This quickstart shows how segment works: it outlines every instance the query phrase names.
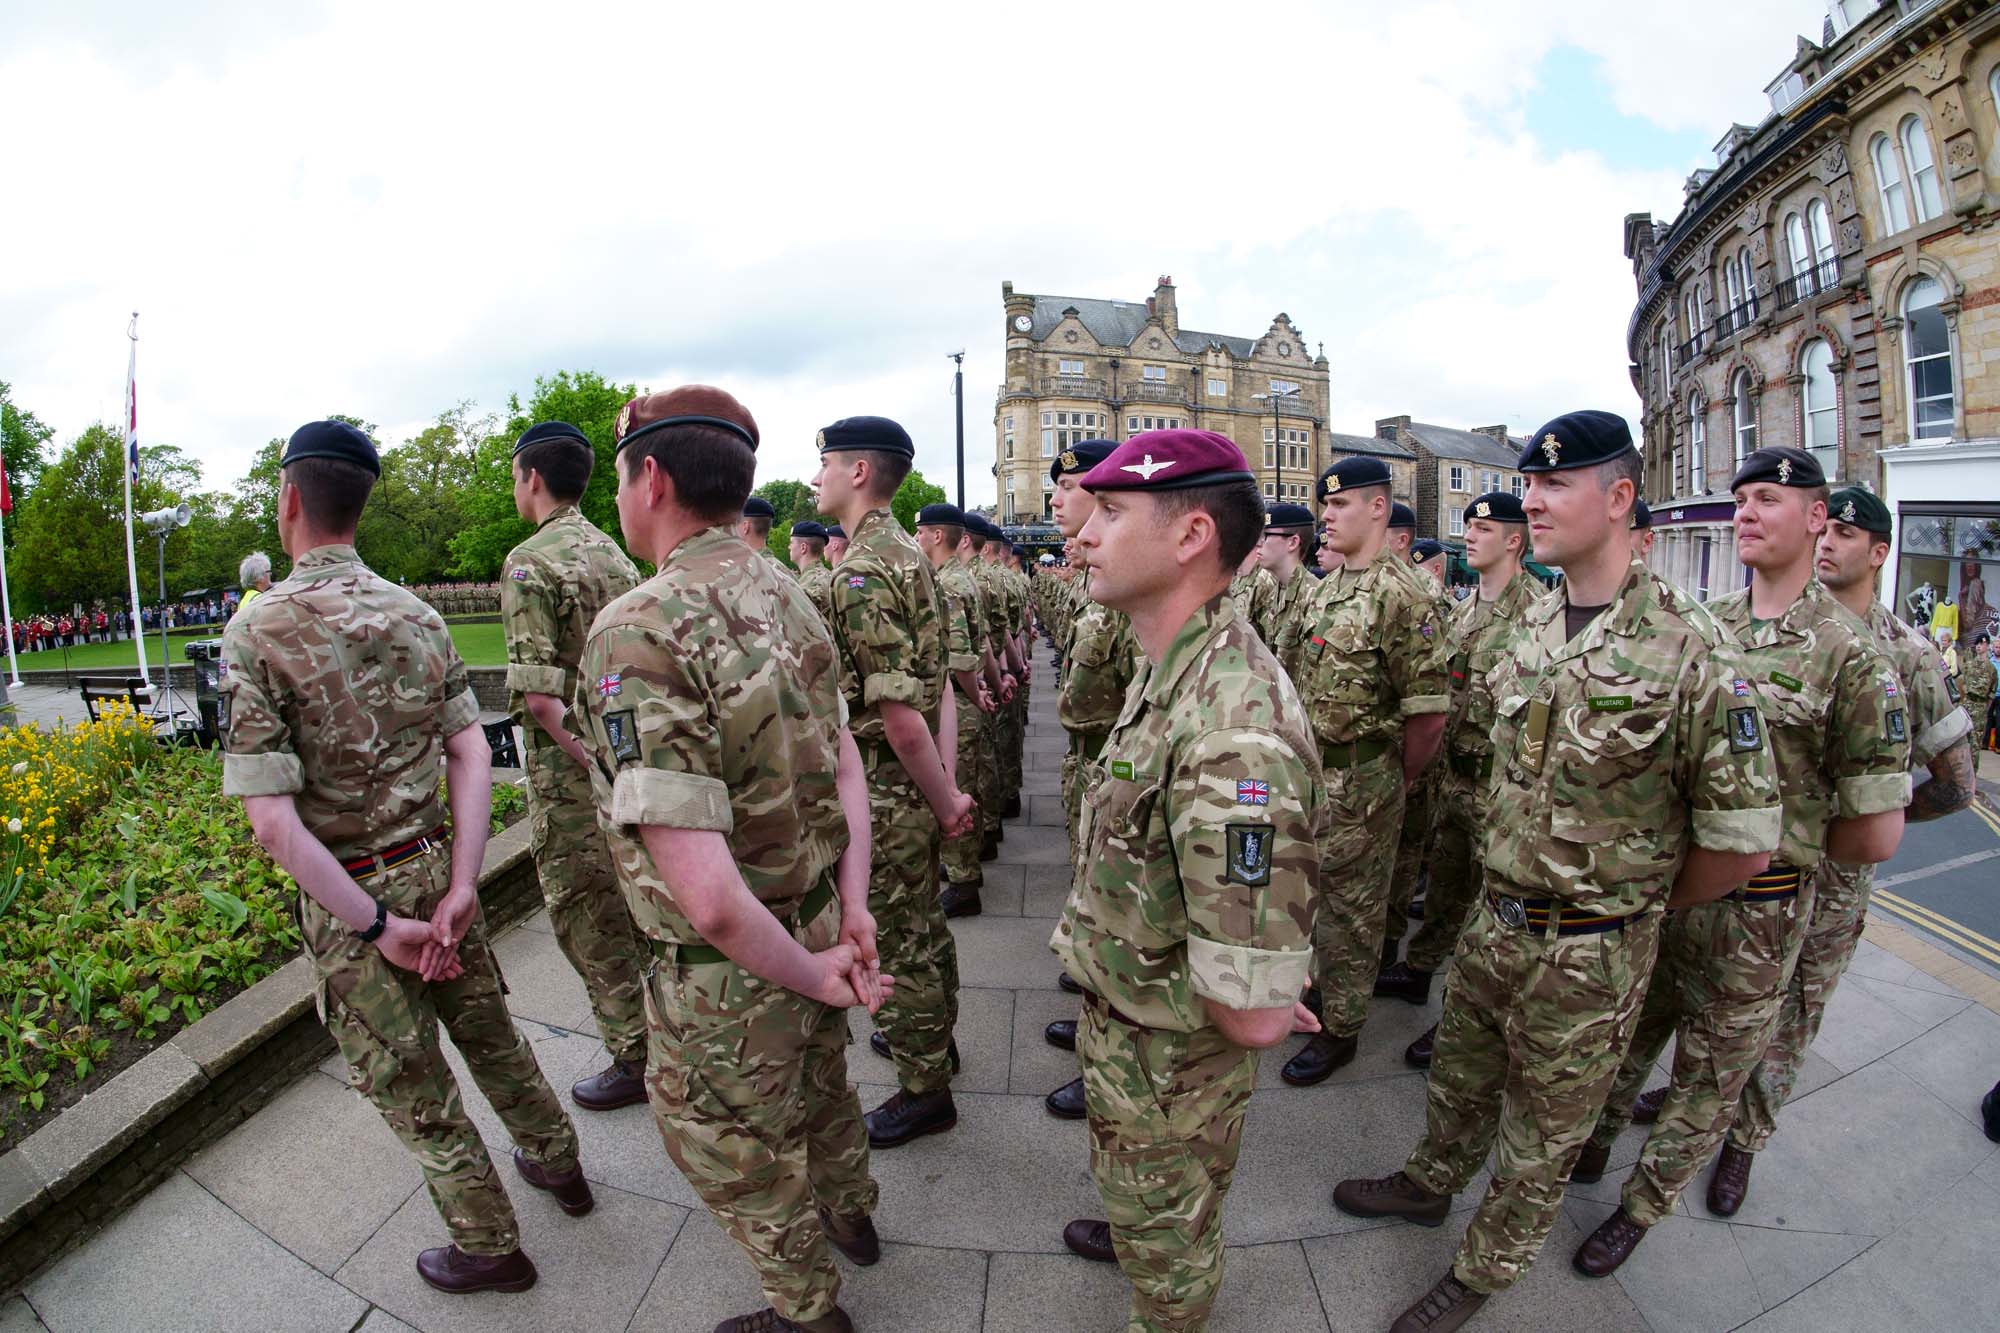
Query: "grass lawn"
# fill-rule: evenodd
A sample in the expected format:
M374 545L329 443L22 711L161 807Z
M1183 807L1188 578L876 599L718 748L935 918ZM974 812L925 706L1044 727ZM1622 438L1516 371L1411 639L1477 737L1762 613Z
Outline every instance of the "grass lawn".
M462 657L470 666L498 666L506 664L504 627L498 623L472 624L453 624L448 627ZM129 641L80 645L67 649L67 665L72 672L97 672L137 667L136 647ZM19 654L19 664L23 670L62 669L65 665L64 650L50 649L39 652ZM185 664L185 643L220 637L220 627L214 630L169 634L170 664ZM149 666L157 667L161 640L156 633L147 637Z

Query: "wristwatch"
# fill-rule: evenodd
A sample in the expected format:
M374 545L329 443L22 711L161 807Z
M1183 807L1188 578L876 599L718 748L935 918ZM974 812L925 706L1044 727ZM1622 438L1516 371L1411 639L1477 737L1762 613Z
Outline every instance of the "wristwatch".
M376 900L376 911L373 923L365 930L356 932L358 938L364 942L373 942L385 931L388 912L385 902Z

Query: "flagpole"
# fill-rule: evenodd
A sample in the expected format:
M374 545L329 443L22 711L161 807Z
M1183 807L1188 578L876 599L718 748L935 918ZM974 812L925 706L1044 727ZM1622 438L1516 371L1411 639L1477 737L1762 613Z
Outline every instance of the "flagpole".
M137 312L133 312L127 335L130 342L125 407L124 451L126 456L124 467L125 531L129 590L140 679L146 680L148 670L145 637L141 631L140 601L134 542L132 486L137 470L136 387ZM163 676L162 697L165 693L165 681Z
M4 536L4 517L0 517L0 633L4 633L7 641L10 682L13 687L20 688L23 683L20 679L14 637L6 570ZM0 462L0 490L5 488L4 462ZM7 507L0 505L0 516L4 516Z

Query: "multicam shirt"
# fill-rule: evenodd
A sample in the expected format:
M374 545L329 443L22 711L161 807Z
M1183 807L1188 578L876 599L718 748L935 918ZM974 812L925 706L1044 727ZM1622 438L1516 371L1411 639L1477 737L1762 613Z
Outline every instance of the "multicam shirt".
M1764 621L1752 617L1749 588L1710 602L1707 609L1733 634L1749 667L1745 673L1759 695L1779 775L1783 807L1782 840L1773 861L1808 871L1820 864L1829 821L1901 809L1909 799L1910 716L1897 673L1874 645L1866 628L1814 578L1779 619Z
M1943 660L1933 643L1922 633L1896 617L1878 602L1871 604L1864 622L1871 633L1875 644L1898 674L1909 719L1911 768L1927 767L1936 757L1973 731L1973 718L1953 699Z
M1482 864L1521 897L1554 897L1566 906L1616 917L1663 904L1690 845L1718 852L1754 854L1777 848L1781 820L1777 772L1747 660L1708 612L1633 560L1616 599L1573 639L1566 636L1564 595L1543 596L1526 608L1520 632L1486 678L1497 711L1492 736L1494 764L1486 795L1490 808L1506 814L1487 825Z
M1486 678L1510 648L1527 609L1544 593L1542 586L1528 574L1517 572L1490 602L1473 595L1454 609L1445 635L1451 685L1451 704L1443 740L1447 765L1464 776L1483 768L1492 748L1494 702Z
M1061 680L1058 698L1058 719L1072 737L1083 737L1084 753L1094 756L1103 738L1120 716L1131 683L1140 668L1142 655L1126 614L1085 598L1081 602L1073 619L1066 670Z
M798 585L722 527L713 527L684 540L666 558L657 574L607 607L593 626L582 656L576 709L588 722L579 735L595 756L593 783L599 816L633 920L649 938L692 944L702 939L677 904L642 840L643 825L722 832L750 891L783 921L837 861L849 838L834 778L844 710L833 643Z
M871 510L854 529L848 549L833 579L831 627L840 658L842 692L847 702L856 740L878 741L887 739L878 704L887 701L904 703L920 712L934 731L939 725L947 662L943 603L933 569L887 508Z
M1442 629L1433 592L1403 560L1385 547L1370 564L1359 570L1343 567L1320 580L1296 613L1282 662L1309 709L1313 731L1323 747L1376 739L1397 740L1408 717L1448 710L1449 687Z
M1270 640L1265 633L1277 593L1276 582L1269 572L1259 567L1233 579L1228 590L1240 611L1269 646Z
M813 563L800 572L797 580L824 622L829 620L831 613L831 591L833 570L830 564L822 560Z
M1087 849L1051 945L1072 977L1144 1026L1194 1032L1209 1024L1205 1000L1237 1009L1273 1008L1294 1003L1307 981L1326 794L1296 691L1226 594L1197 611L1131 692L1085 795L1079 844Z
M320 546L299 556L289 576L236 615L224 631L221 700L224 793L233 797L294 794L303 825L338 858L346 859L393 847L428 834L446 821L439 791L444 739L477 722L479 709L464 667L439 613L365 567L351 544Z
M578 661L595 615L639 582L635 567L613 540L583 517L574 505L565 504L552 511L534 533L506 556L500 586L501 615L506 630L510 711L533 745L544 734L526 711L524 696L529 693L547 694L567 703L575 695Z
M936 570L938 588L943 599L946 623L947 669L952 673L977 671L981 666L987 641L987 632L980 590L969 569L954 558Z
M1253 619L1253 625L1275 653L1285 643L1300 609L1308 603L1319 582L1305 565L1301 565L1285 583L1276 585L1274 594L1269 599L1261 620Z

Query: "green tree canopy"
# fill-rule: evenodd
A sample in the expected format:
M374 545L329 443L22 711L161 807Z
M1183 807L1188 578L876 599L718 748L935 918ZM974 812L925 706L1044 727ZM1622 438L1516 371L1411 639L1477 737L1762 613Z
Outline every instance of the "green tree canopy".
M122 604L127 594L123 500L125 456L123 435L114 427L101 423L89 427L44 469L29 503L17 505L18 538L9 570L17 613L66 609L77 603ZM134 513L177 504L199 484L200 470L193 460L173 446L150 446L141 449L141 477L133 486ZM142 601L152 603L158 596L154 541L141 530L135 533ZM165 555L169 571L186 569L193 544L192 533L185 527L169 535ZM170 573L169 595L185 590L174 586Z
M925 506L946 502L947 496L943 488L927 481L919 470L913 470L899 486L891 501L892 513L905 530L913 533L918 513Z
M807 483L780 477L766 482L754 489L753 494L770 502L777 513L767 543L773 556L789 567L792 563L789 558L790 527L796 522L819 519L815 493Z
M0 380L0 457L4 462L12 499L18 505L31 493L46 462L46 447L55 430L12 402L10 384Z
M464 526L463 502L472 488L477 450L494 431L492 418L471 419L469 402L441 413L434 423L405 443L382 453L382 472L362 516L356 540L357 550L368 564L386 578L406 583L421 583L443 578L452 561L451 540Z

